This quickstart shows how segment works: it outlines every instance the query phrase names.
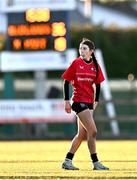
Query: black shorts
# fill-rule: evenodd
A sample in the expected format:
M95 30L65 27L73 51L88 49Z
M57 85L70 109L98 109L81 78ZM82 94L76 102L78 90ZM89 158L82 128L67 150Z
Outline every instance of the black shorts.
M93 110L93 103L89 103L77 102L73 102L72 106L72 110L76 112L76 114L77 114L87 109Z

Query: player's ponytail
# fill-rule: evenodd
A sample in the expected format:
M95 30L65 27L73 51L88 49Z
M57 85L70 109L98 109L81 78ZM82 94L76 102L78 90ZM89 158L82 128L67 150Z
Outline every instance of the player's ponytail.
M94 53L92 53L92 58L96 68L97 73L96 74L96 80L98 77L98 70L99 72L98 62L97 61Z

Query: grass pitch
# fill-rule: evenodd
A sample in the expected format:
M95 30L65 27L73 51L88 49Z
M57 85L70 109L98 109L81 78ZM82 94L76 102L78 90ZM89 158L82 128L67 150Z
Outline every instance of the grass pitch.
M87 147L87 143L84 141L76 154L74 158L74 162L75 166L79 167L81 169L78 171L69 171L61 169L61 164L68 150L71 141L22 141L18 142L12 141L14 142L0 142L0 179L61 179L137 179L137 141L97 141L97 150L99 158L102 162L102 163L111 169L108 171L92 171L92 165L90 161L90 156Z

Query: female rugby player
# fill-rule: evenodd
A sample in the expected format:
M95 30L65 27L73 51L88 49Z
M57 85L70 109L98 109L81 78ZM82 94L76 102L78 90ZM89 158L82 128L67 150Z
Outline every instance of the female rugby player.
M98 159L96 149L96 138L97 130L93 117L93 109L94 111L99 101L100 87L100 83L104 81L104 77L101 69L96 59L94 54L95 48L94 43L88 39L83 38L82 42L80 43L79 50L80 57L76 58L63 74L62 77L64 80L64 86L63 90L64 94L65 111L70 114L72 109L76 114L78 118L77 119L78 131L76 135L73 139L69 150L62 165L63 170L64 169L71 170L79 170L79 168L75 167L72 162L74 155L82 142L87 137L87 141L88 147L93 165L93 169L96 170L108 170L109 168L101 164L101 163ZM69 84L71 83L73 87L72 105L71 106L69 95ZM96 88L95 93L93 87L95 85Z

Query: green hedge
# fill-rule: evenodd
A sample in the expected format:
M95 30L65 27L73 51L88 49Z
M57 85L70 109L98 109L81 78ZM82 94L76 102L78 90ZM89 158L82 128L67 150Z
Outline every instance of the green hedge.
M137 29L133 29L119 30L109 29L105 30L101 28L97 28L89 27L85 28L77 27L73 27L71 30L71 46L78 49L79 43L83 37L89 38L90 39L95 42L96 48L100 48L102 51L104 59L108 74L109 78L122 78L127 79L127 77L129 73L133 73L136 78L137 76Z

